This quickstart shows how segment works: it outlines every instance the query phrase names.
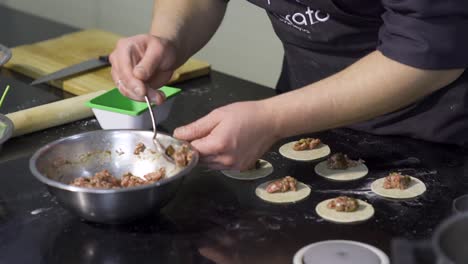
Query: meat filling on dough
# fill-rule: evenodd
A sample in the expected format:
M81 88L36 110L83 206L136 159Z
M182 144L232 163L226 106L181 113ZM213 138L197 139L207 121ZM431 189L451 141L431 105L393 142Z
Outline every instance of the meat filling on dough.
M339 212L352 212L356 211L359 207L358 201L355 199L350 197L344 196L340 196L328 202L327 206L329 209L333 209Z
M404 175L400 173L393 172L384 178L383 188L388 189L398 189L403 190L408 188L411 181L411 177L407 175Z
M257 170L262 168L263 164L263 163L259 158L249 170Z
M293 149L296 151L311 150L317 147L321 142L321 140L317 138L305 138L301 139L294 144Z
M357 166L363 163L364 161L360 159L358 160L353 160L349 158L346 154L340 153L336 153L332 155L327 159L327 165L328 169L340 169L342 170Z
M282 193L290 191L296 191L297 181L296 179L290 176L287 176L283 178L273 182L267 185L266 190L269 193L275 193L280 192Z

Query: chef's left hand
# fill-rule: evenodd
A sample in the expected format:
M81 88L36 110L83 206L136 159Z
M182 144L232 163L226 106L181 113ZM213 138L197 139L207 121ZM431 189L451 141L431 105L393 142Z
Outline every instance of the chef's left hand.
M210 168L221 170L226 169L241 170L245 170L253 166L256 160L264 154L278 138L277 133L277 129L274 120L273 112L268 110L263 101L248 101L235 103L213 110L212 112L198 120L188 125L176 129L174 133L174 137L184 140L190 141L193 146L198 150L201 155L201 162Z

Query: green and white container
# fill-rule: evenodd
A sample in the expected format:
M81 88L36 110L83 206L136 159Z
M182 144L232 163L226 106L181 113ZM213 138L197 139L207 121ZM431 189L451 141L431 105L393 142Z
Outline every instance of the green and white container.
M104 129L147 129L152 128L151 117L146 103L132 100L122 95L117 88L115 88L99 96L92 99L85 104L92 109L100 125ZM170 112L176 95L180 93L181 89L165 86L158 89L164 93L166 97L166 101L161 105L152 107L155 114L157 124L158 124L166 120Z

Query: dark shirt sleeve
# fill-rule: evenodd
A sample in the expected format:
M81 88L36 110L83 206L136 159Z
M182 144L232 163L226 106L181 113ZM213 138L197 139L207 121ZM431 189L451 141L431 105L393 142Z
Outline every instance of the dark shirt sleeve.
M465 68L468 66L468 0L439 0L435 1L425 0L381 0L386 10L382 16L384 22L379 32L379 43L377 49L387 57L407 65L424 69L442 69Z

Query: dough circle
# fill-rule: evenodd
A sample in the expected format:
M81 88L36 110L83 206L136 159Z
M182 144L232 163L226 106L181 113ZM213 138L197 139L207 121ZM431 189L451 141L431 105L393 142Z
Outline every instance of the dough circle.
M308 197L311 192L311 188L307 185L301 182L297 182L297 191L290 191L282 193L268 193L266 190L267 185L273 181L269 181L259 185L255 190L255 194L260 198L265 201L273 203L292 203L300 201Z
M241 172L239 171L230 170L226 170L220 171L226 176L234 179L243 180L254 180L266 177L270 175L273 171L274 170L272 164L266 160L260 159L261 165L262 166L258 169L254 169Z
M365 221L369 219L374 215L375 211L372 205L359 199L357 199L359 206L358 210L353 212L339 212L333 209L329 209L327 206L328 203L335 198L332 199L324 200L317 205L315 209L317 214L322 218L328 221L336 223L356 223Z
M328 156L331 152L331 151L328 145L321 143L318 147L311 150L310 150L297 151L293 149L294 144L298 141L292 141L294 142L290 142L283 145L279 148L279 153L283 156L290 159L298 161L310 161L319 159Z
M314 169L315 173L321 176L330 180L337 181L349 181L356 180L362 178L367 175L369 170L365 164L360 164L357 166L349 168L344 170L340 169L329 169L327 166L327 161L324 161L317 164Z
M376 194L383 197L397 199L407 199L414 198L418 196L423 194L426 190L426 185L420 180L410 176L411 180L409 187L405 190L395 189L387 189L383 188L383 185L385 178L381 178L374 181L371 185L371 190Z

